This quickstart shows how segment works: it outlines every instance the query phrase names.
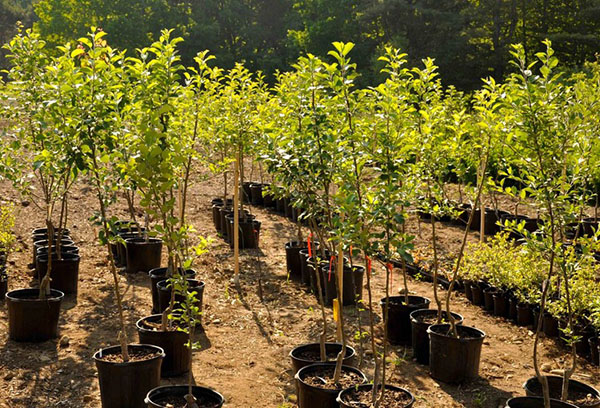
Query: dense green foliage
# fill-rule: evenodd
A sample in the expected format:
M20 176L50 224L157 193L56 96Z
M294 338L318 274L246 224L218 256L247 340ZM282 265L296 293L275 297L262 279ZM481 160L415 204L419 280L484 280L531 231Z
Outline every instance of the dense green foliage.
M507 75L510 44L520 42L531 59L541 39L552 39L557 56L568 65L580 68L585 61L593 60L600 45L600 0L557 1L541 0L530 1L514 0L396 0L384 1L362 0L231 0L223 2L208 0L185 0L176 2L164 0L141 1L137 0L34 0L34 15L30 0L13 1L1 0L0 5L0 42L4 43L15 33L14 24L19 19L29 26L34 19L42 36L53 47L84 35L90 25L101 27L111 34L108 41L135 56L134 50L158 39L161 27L171 27L187 41L180 47L182 62L190 66L198 50L207 49L216 56L220 66L231 69L235 62L243 61L250 70L266 72L268 82L274 82L276 70L286 70L300 54L308 52L321 57L327 54L332 41L339 39L357 44L353 52L361 84L376 84L382 77L378 70L383 66L377 59L387 45L408 52L410 65L418 65L423 58L434 57L446 85L454 85L460 89L471 90L479 87L480 79L491 75L498 80ZM0 56L0 67L6 67L6 62Z

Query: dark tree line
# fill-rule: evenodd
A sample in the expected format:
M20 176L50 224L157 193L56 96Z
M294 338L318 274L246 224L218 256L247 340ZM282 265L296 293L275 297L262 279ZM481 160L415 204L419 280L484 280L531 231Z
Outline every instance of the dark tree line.
M183 62L190 63L197 50L208 49L217 56L220 66L229 67L237 61L244 61L250 69L263 71L269 80L277 70L286 70L300 53L308 52L322 56L329 50L332 40L351 41L357 44L352 57L358 65L364 84L376 83L380 65L376 59L385 44L400 47L408 53L411 64L419 64L424 57L433 57L439 66L445 84L468 90L479 86L481 77L492 75L499 79L508 72L508 51L511 43L522 42L529 54L535 52L544 38L551 39L559 59L577 69L584 61L593 59L600 48L600 0L40 0L8 0L0 0L0 40L6 42L14 33L14 23L18 20L35 25L51 45L56 45L85 34L90 25L100 26L110 34L109 40L113 45L131 50L148 44L165 27L175 28L186 40L182 48ZM0 64L6 67L6 61L0 58Z

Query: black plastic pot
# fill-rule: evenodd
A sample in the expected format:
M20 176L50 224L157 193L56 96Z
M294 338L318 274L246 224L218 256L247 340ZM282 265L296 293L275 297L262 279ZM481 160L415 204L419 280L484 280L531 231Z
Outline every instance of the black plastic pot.
M222 199L220 203L213 203L211 206L211 215L212 213L213 224L217 232L221 232L222 228L221 224L221 220L219 211L223 206L223 202Z
M220 221L219 220L220 227L219 231L224 239L228 242L228 222L226 218L228 214L229 215L233 214L233 210L232 206L223 206L218 208L219 217Z
M364 406L354 403L345 403L349 400L352 401L351 396L355 391L367 391L372 392L373 388L373 384L364 384L358 386L349 388L344 390L339 393L336 399L338 402L340 408L356 408ZM404 394L409 400L409 402L403 405L402 408L410 408L414 405L415 399L413 395L408 390L393 385L385 384L385 390L389 390L389 392L395 392ZM381 404L380 407L383 408L387 408L386 404Z
M423 318L437 318L438 313L438 309L420 309L410 313L413 355L418 363L429 365L429 357L430 347L429 336L427 332L428 329L431 324L423 321ZM451 313L455 320L456 324L461 325L464 319L462 315L452 312ZM442 311L442 318L447 322L447 311Z
M6 300L8 312L9 330L9 338L16 341L27 342L39 342L48 340L57 337L60 307L65 294L57 290L52 289L49 297L42 299L38 299L39 289L18 289L6 293Z
M165 354L161 368L161 373L162 377L178 376L188 372L190 357L190 351L186 344L188 340L188 336L185 332L178 330L161 331L159 325L158 329L156 326L161 324L162 318L162 314L155 314L141 319L136 322L136 326L138 331L139 340L141 344L149 344L157 346L163 349Z
M484 299L484 310L488 311L493 313L494 309L494 295L498 295L498 293L502 293L497 290L497 289L491 287L489 288L488 288L483 291Z
M544 334L548 337L557 337L559 334L559 329L558 320L553 316L549 313L545 313L543 319L543 330Z
M387 320L385 315L386 303L386 298L381 299L380 304L382 308L382 313L385 325L386 325L388 334L388 341L392 344L403 344L408 345L412 344L412 335L410 315L412 312L421 309L428 309L430 304L430 299L419 296L410 295L408 305L404 304L405 296L389 296L389 315Z
M48 247L49 243L49 242L45 237L44 239L35 241L33 244L33 262L32 260L33 265L35 265L38 249L44 247ZM74 241L69 238L64 238L62 239L61 240L61 246L75 246L75 245ZM57 241L53 240L53 246L56 245Z
M138 345L132 344L128 346L129 353L140 352L146 352L157 353L154 357L144 360L121 363L103 360L102 356L121 353L121 346L114 346L99 350L93 356L97 369L100 388L102 408L146 408L145 398L149 391L160 385L160 373L162 360L165 356L164 352L160 347L142 344Z
M298 346L292 349L289 354L292 361L292 367L294 376L302 367L321 362L319 360L309 359L302 356L302 354L307 352L314 353L318 356L320 355L320 343L306 343ZM349 346L346 346L345 356L343 360L343 365L350 366L355 366L356 362L356 354L355 349ZM326 342L325 345L326 353L337 356L337 354L341 351L342 345L339 343ZM335 362L335 357L329 359L329 362Z
M493 294L493 311L495 316L502 317L509 317L509 302L505 292L501 291L497 291L497 292Z
M320 388L307 384L304 380L311 374L324 368L328 368L334 371L335 363L317 363L304 367L298 371L295 375L298 393L297 400L298 404L298 408L340 408L336 399L342 389L326 389ZM342 366L342 371L357 373L363 380L356 385L366 383L367 379L365 375L359 370L353 367L346 366Z
M464 293L466 298L471 302L473 301L473 296L471 287L472 283L473 282L468 281L464 281L463 283L463 287Z
M600 393L594 388L584 383L571 379L569 381L569 393L568 400L572 400L575 393L583 396L590 395L595 398L595 402L587 404L575 405L581 408L600 408ZM548 384L551 398L557 399L561 399L563 379L561 376L547 376ZM523 386L527 396L542 396L542 388L536 376L527 380Z
M271 192L266 191L266 187L270 186L268 185L270 184L263 184L262 192L263 202L264 207L269 208L271 208L275 207L275 200Z
M184 397L188 394L189 389L187 385L168 385L155 388L150 391L145 398L145 402L148 408L165 408L170 405L160 402L166 398L181 398L183 403L185 401ZM209 388L198 386L192 386L192 394L197 400L197 404L199 408L218 408L222 407L225 401L224 397L219 393Z
M302 281L300 258L300 254L299 253L301 249L307 248L307 242L290 241L285 244L286 260L287 271L289 275L290 279Z
M250 203L251 199L251 191L250 187L253 182L243 182L241 188L240 193L240 200L244 203Z
M157 283L161 281L166 279L168 267L162 267L150 270L149 274L151 281L151 289L153 306L152 311L153 314L159 313L159 299L158 294ZM196 274L196 271L189 269L185 271L187 278L194 279Z
M482 345L485 337L485 333L478 329L466 326L456 326L459 337L457 338L453 337L450 332L451 329L449 324L442 324L429 326L428 332L430 339L430 373L433 378L446 383L460 383L478 377Z
M127 262L126 273L135 273L140 272L147 273L151 270L160 267L161 262L162 240L157 238L148 238L147 240L143 238L130 238L126 240L127 258Z
M115 261L115 266L120 267L125 267L127 264L127 252L126 243L117 242L114 247ZM143 236L138 232L121 232L117 235L124 241L131 238L140 238Z
M516 397L508 400L504 408L544 408L544 401L542 397ZM577 408L576 406L559 400L551 399L551 408Z
M37 249L36 259L35 264L35 272L38 277L41 275L45 274L46 271L41 268L39 264L39 256L47 256L48 252L48 247L46 246ZM74 245L69 245L67 246L61 246L60 250L62 254L74 254L79 255L79 248ZM57 248L53 245L52 250L53 255L56 255L56 250Z
M343 271L343 306L353 305L362 299L362 294L363 280L365 268L361 266L355 265L351 268L346 262ZM337 289L336 281L337 269L335 264L331 265L331 275L330 272L330 266L328 262L321 265L321 283L324 289L324 303L329 306L333 304L333 299L337 298ZM316 292L316 284L315 282L315 294Z
M517 309L518 302L514 297L510 297L509 300L509 305L508 316L510 320L516 321L518 312Z
M308 264L309 254L308 248L299 250L299 261L301 274L301 278L300 280L303 285L310 286L311 282L310 273Z
M277 198L279 199L275 199L275 208L277 213L281 214L285 214L286 203L284 198Z
M239 232L238 236L240 249L255 249L259 247L259 242L261 222L256 220L252 218L245 220L239 220ZM229 240L231 248L233 248L233 226L234 224L233 217L225 217L229 220L230 231Z
M473 305L480 306L484 304L484 301L483 290L478 283L471 283L472 301Z
M157 283L158 294L159 304L159 313L162 313L169 305L171 298L171 288L169 284L168 280L164 280ZM204 282L193 279L187 279L189 286L189 292L195 291L196 292L195 296L196 300L195 304L202 312L203 298L203 294L205 286ZM180 294L175 294L175 302L180 302L184 301L184 297Z
M589 358L590 363L597 366L600 365L600 359L599 346L598 337L593 337L588 340L588 341L590 348L590 360Z
M517 304L517 316L516 321L517 325L522 326L527 326L533 323L533 316L531 306L526 304Z
M251 200L251 204L257 206L262 206L264 201L263 200L263 196L262 191L263 185L260 183L253 183L249 185L250 190Z
M80 258L78 254L68 253L63 253L60 258L55 254L52 259L50 275L51 279L50 286L53 289L59 290L65 294L76 294L78 289L78 282ZM37 265L39 266L38 277L41 280L47 272L48 264L48 255L39 255Z
M289 198L284 198L284 200L285 208L284 206L285 215L287 218L292 219L293 217L293 211L292 200Z
M3 272L0 272L0 302L1 302L5 300L5 296L8 290L8 277L5 271L1 271Z

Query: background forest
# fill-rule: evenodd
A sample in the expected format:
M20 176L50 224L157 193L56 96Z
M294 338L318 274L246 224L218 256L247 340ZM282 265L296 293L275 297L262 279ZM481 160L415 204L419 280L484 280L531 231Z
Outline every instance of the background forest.
M490 76L500 79L507 73L508 49L512 43L522 43L530 57L545 37L551 39L557 55L562 63L577 69L587 60L594 60L600 44L600 0L271 0L0 0L0 42L5 43L16 33L15 22L21 21L27 26L35 25L50 45L59 45L70 39L83 36L91 25L99 26L109 33L108 41L114 46L132 51L157 38L162 28L171 27L185 39L181 51L184 64L190 64L197 50L208 49L217 57L219 66L229 68L237 61L243 61L249 69L263 71L268 82L272 82L275 70L287 70L300 54L307 52L320 56L325 55L335 40L351 41L358 45L352 53L360 71L362 86L378 83L379 64L377 59L386 44L403 49L415 63L426 57L434 57L446 85L453 85L462 90L470 90L480 86L480 78ZM0 53L0 70L7 67L4 55Z

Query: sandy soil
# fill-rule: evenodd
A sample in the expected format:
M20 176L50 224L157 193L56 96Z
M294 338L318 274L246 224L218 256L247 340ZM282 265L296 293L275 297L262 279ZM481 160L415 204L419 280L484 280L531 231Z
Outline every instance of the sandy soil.
M214 237L210 252L196 267L199 277L206 282L204 328L199 338L203 348L194 354L193 372L196 383L215 388L227 398L226 407L294 407L295 392L288 353L296 345L317 340L320 329L320 316L316 299L302 287L286 278L284 243L297 235L294 226L288 219L260 208L251 209L262 222L260 251L242 251L241 291L237 291L232 283L232 251L215 233L211 220L210 200L221 191L218 182L209 180L192 188L189 215L199 234ZM82 255L78 297L65 299L61 315L59 339L39 344L20 344L8 340L8 325L5 304L0 305L0 407L100 407L99 390L92 355L98 348L116 344L118 326L110 275L104 248L99 248L95 240L96 231L88 220L98 206L93 193L82 181L73 191L69 226ZM532 359L533 333L526 328L519 328L505 320L493 317L468 303L462 295L457 294L452 301L454 311L463 315L467 324L483 330L487 334L482 353L481 378L469 384L454 386L436 382L429 377L427 368L414 363L410 349L392 346L390 382L408 388L416 397L415 408L436 407L500 407L511 395L524 395L521 385L533 374ZM42 213L32 204L24 206L7 184L1 184L2 198L18 203L17 229L19 251L10 258L10 289L30 286L32 282L27 265L31 257L30 230L43 224ZM121 279L129 339L137 341L135 321L149 313L152 308L148 276L122 274ZM556 369L569 357L554 339L544 339L542 349L546 370ZM455 227L440 226L441 248L449 256L460 241L462 232ZM597 387L600 383L599 369L578 358L578 378ZM433 298L432 284L410 280L409 288L417 294ZM378 266L375 272L375 300L384 296L384 271ZM357 320L354 307L346 307L345 312L350 324L348 331L351 343ZM417 246L424 249L430 232L430 224L421 223ZM361 368L368 376L372 376L372 359L367 354ZM125 216L125 206L121 203L111 210L114 215ZM393 282L395 293L402 281L396 271ZM408 228L417 235L419 227L413 219ZM258 295L259 277L264 290L263 302ZM183 383L185 378L175 378L162 383ZM333 322L329 311L330 336L333 336ZM366 312L362 312L361 321L366 322ZM379 316L377 331L382 332ZM374 310L381 317L379 305Z

